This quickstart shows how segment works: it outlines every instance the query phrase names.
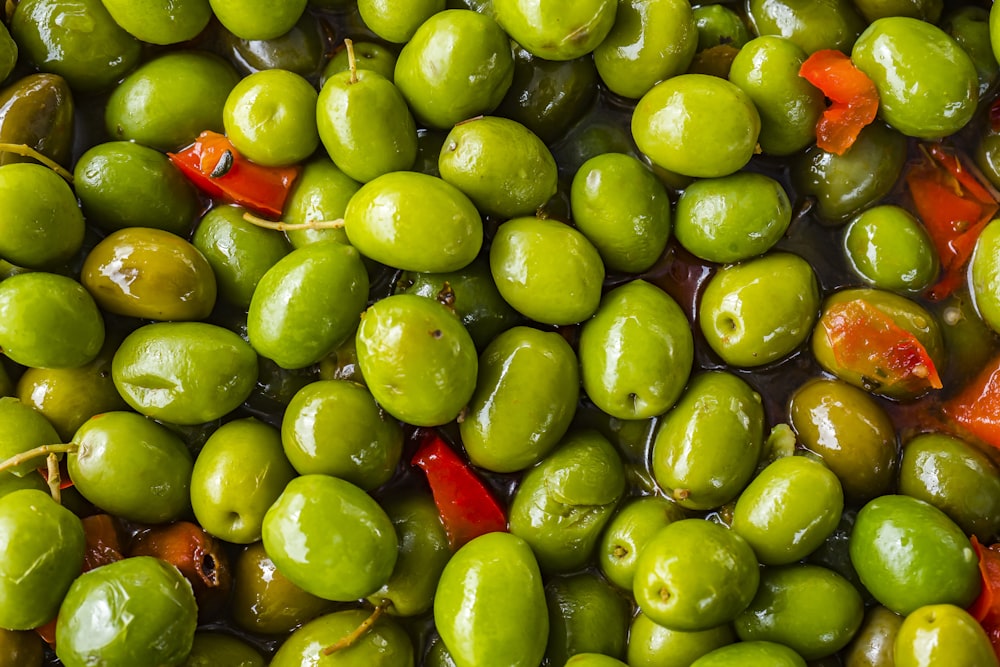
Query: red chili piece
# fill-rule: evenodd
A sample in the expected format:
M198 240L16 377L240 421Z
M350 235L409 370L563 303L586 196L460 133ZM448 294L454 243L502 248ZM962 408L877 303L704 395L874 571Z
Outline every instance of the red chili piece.
M421 436L420 445L412 460L413 464L421 468L426 474L436 505L454 551L474 538L490 532L506 532L507 520L502 509L483 483L463 460L433 431L426 431Z
M799 74L822 91L831 103L822 115L816 126L817 146L826 151L841 155L851 147L862 129L875 119L879 101L877 89L869 77L852 63L849 57L837 50L828 49L814 52L800 67Z
M266 167L250 161L240 155L226 136L212 131L203 131L196 142L178 153L167 153L170 159L194 185L208 195L236 203L262 215L273 217L280 217L291 187L301 170L300 166L282 167Z
M983 228L992 220L999 207L993 193L976 178L961 158L945 150L939 143L924 148L922 159L906 174L906 181L918 216L925 226L937 250L942 268L941 279L927 291L927 296L932 300L940 300L951 294L965 280L965 268Z
M1000 448L1000 356L997 356L957 395L946 402L943 406L945 415L975 437L994 447Z
M982 586L980 596L967 610L982 626L990 640L995 653L1000 657L1000 544L994 544L987 548L980 544L975 536L971 536L971 542L979 558L979 567L982 578Z

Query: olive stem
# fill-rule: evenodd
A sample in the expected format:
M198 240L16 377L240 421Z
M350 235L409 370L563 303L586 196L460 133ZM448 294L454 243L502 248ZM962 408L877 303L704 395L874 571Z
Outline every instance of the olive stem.
M357 64L352 40L347 37L344 41L347 52L348 62L348 66L350 73L350 83L354 84L358 82L357 69Z
M313 221L297 224L270 221L259 217L248 212L243 214L243 219L256 226L272 230L279 231L313 230L322 229L339 229L344 226L344 222L343 218L330 221Z
M57 504L61 504L61 479L58 456L54 453L50 453L47 457L46 461L48 474L47 481L52 498Z
M70 453L78 451L79 445L72 443L64 444L45 445L21 452L1 462L0 463L0 472L3 472L39 457L60 453Z
M378 620L387 609L391 603L387 600L377 605L372 612L358 627L345 637L330 646L326 647L322 652L323 655L328 656L338 651L348 648L356 643Z
M33 159L56 172L58 175L71 184L73 183L73 174L53 160L28 145L0 142L0 152L8 152Z

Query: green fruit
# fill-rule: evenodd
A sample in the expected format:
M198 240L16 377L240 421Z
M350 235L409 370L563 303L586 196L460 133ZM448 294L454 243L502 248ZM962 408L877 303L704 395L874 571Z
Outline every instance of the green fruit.
M717 648L730 644L737 639L730 623L699 631L673 630L657 624L652 621L640 611L633 619L629 632L627 655L628 664L632 667L689 667L695 660Z
M249 73L272 69L280 69L293 72L313 81L326 61L326 53L331 37L328 31L329 25L324 17L322 21L315 13L305 12L290 30L279 36L271 39L242 39L228 31L222 31L220 37L230 59L238 64L240 69Z
M751 641L736 643L716 649L693 662L690 667L806 667L806 661L792 649L781 644L765 641Z
M459 549L444 568L434 600L434 622L457 667L533 667L540 664L544 655L549 628L549 623L541 574L531 549L523 540L510 533L487 533L472 540Z
M5 80L13 71L17 61L18 55L18 48L16 43L10 35L10 34L5 24L0 31L0 81Z
M862 625L844 652L845 664L849 667L878 667L893 666L894 642L903 621L902 617L880 605L875 605L867 611Z
M263 518L263 541L265 549L279 570L294 583L310 593L329 600L350 601L372 594L388 582L397 558L398 539L390 519L374 499L357 486L334 477L316 474L298 477L291 480Z
M396 53L381 43L372 41L355 41L352 46L355 68L359 70L370 70L376 72L389 81L393 81L396 62ZM320 89L335 74L350 70L350 61L347 48L338 48L324 68L320 81Z
M553 453L525 474L511 502L508 519L511 533L525 540L530 546L543 570L563 572L574 571L584 566L591 556L603 530L625 490L625 473L620 457L608 440L595 431L570 432Z
M326 157L318 157L305 164L302 172L294 184L285 203L283 219L292 224L299 224L338 220L343 218L349 201L361 185L346 175ZM343 228L328 228L324 229L299 229L286 231L286 236L293 247L298 248L309 243L330 239L334 239L347 243L347 236Z
M575 664L567 661L570 657L585 654L624 657L631 607L626 598L596 574L589 572L551 579L546 585L545 592L550 621L549 637L546 650L546 655L550 664ZM576 663L588 664L577 658Z
M376 400L387 412L404 422L418 426L432 426L444 424L456 418L471 398L475 389L478 366L474 343L454 313L435 301L414 295L397 294L378 301L364 312L356 337L358 361L367 386Z
M958 526L939 509L921 500L902 495L885 495L870 501L859 512L850 540L850 557L862 583L880 603L899 614L909 614L922 606L930 604L953 604L966 608L980 592L978 560L969 540ZM906 544L908 548L900 549L899 544Z
M436 13L444 10L446 6L445 0L421 0L417 1L389 0L359 0L358 11L365 24L379 37L389 42L398 43L405 43L410 40L421 24Z
M15 144L24 144L40 152L65 167L72 165L75 106L71 90L65 79L57 74L37 73L28 75L15 81L0 91L0 142ZM31 158L4 151L0 155L0 164L23 162L33 162Z
M643 280L636 280L607 292L594 316L584 324L580 334L579 351L583 387L590 399L605 412L620 419L644 419L662 414L671 408L681 395L693 365L694 345L690 327L684 312L672 297L654 285Z
M103 4L117 24L138 39L149 43L162 45L179 43L195 38L208 24L213 15L208 0L182 0L166 4L150 0L102 0Z
M998 665L997 656L981 625L962 608L949 604L935 604L921 607L910 613L903 621L896 636L893 654L896 667L915 667L927 665L948 663L989 667Z
M60 609L56 629L57 655L66 667L84 667L90 665L177 665L191 652L197 620L197 605L190 585L175 567L159 559L147 556L136 556L105 565L80 576L73 583Z
M823 49L836 49L847 52L865 26L865 22L855 8L855 4L849 0L829 0L822 2L814 2L810 0L791 0L779 3L768 0L749 0L745 6L750 29L757 35L777 35L790 40L798 46L807 54Z
M527 468L546 457L565 434L575 413L579 392L579 374L576 355L563 337L556 332L544 332L518 325L498 335L480 355L476 389L459 424L461 439L469 459L474 465L496 472L513 472Z
M332 667L413 667L415 661L413 645L405 629L391 618L382 616L354 643L327 656L323 655L324 650L336 644L358 628L369 617L369 612L363 609L348 609L326 615L316 619L296 630L281 646L270 663L270 667L299 667L307 665L328 665Z
M180 667L265 667L265 660L258 651L248 643L232 635L201 631L195 634L191 651Z
M511 37L534 55L550 60L562 61L581 57L594 50L606 37L615 23L617 4L610 0L562 0L547 3L539 0L493 0L493 9L498 22Z
M865 210L853 219L844 231L844 243L849 265L866 282L877 288L907 292L919 292L929 286L938 275L939 263L936 250L923 225L905 209L892 205L881 205Z
M278 429L252 418L230 421L212 433L199 452L191 474L191 504L196 518L205 531L225 541L240 544L248 544L260 539L264 515L295 475L295 471L284 456Z
M83 562L85 542L82 524L74 514L57 503L45 492L33 489L21 489L0 496L0 540L7 545L17 544L17 549L7 548L0 558L0 627L11 630L29 630L47 623L54 618L71 584L79 575Z
M15 275L0 282L0 348L8 358L25 366L43 368L77 368L93 361L104 343L105 329L103 318L90 294L75 280L56 274L40 272Z
M193 458L179 437L156 422L131 412L109 412L91 418L79 428L72 440L80 449L67 457L68 471L77 490L89 501L116 516L143 523L163 523L181 518L189 509Z
M59 264L72 258L79 250L83 241L84 230L83 217L72 190L53 170L31 162L0 165L0 200L3 204L5 213L0 222L0 258L26 268L38 269ZM23 193L32 193L26 198Z
M534 217L524 217L507 221L500 226L490 250L490 267L498 289L505 300L520 313L541 323L560 325L575 324L588 318L596 311L600 302L604 268L597 250L579 231L559 221Z
M717 507L734 499L752 477L759 459L763 443L764 415L762 399L749 385L737 376L724 371L711 371L696 375L677 404L666 416L656 433L652 448L652 471L658 485L684 508L703 510Z
M760 576L756 559L751 548L739 535L716 523L700 519L684 519L670 524L660 530L646 545L638 559L633 589L635 599L643 613L651 620L670 629L692 631L706 630L731 621L748 606L757 590Z
M346 244L330 240L320 243L312 243L292 251L268 269L260 279L251 299L247 319L248 340L256 352L276 362L280 367L290 369L304 368L317 362L331 352L353 333L366 301L369 284L368 277L358 251Z
M17 398L6 396L0 398L0 462L36 448L60 443L61 439L51 423L39 412ZM34 471L39 464L39 459L26 461L1 473L0 476L4 476L8 473L18 477L23 477Z
M971 276L970 285L975 301L976 308L984 321L995 331L1000 331L1000 259L1000 222L992 221L982 230L977 241L971 262Z
M674 521L682 519L686 516L680 506L668 499L660 496L644 496L630 501L622 505L611 518L602 535L597 548L598 564L602 572L611 582L628 591L632 590L637 559L648 541L662 528Z
M275 3L264 0L209 0L212 11L225 28L241 39L248 39L262 40L276 38L291 30L306 9L306 0L289 0L279 3Z

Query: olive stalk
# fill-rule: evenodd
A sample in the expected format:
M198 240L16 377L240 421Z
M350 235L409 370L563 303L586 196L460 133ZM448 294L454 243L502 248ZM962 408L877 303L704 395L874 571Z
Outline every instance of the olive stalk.
M366 634L388 608L391 603L388 599L375 606L370 615L354 630L346 636L337 642L325 648L322 652L323 655L328 656L336 652L353 646L360 638Z
M28 145L0 142L0 152L8 152L34 159L52 170L69 183L73 184L73 174L53 160Z
M347 37L344 41L347 52L348 62L348 66L350 73L350 83L354 84L358 82L357 69L357 64L352 40Z
M10 469L39 457L47 456L51 454L66 453L72 453L78 451L79 445L72 443L67 444L61 444L43 445L17 454L1 462L0 463L0 473L6 472Z
M61 479L58 456L54 453L49 453L46 458L47 470L47 482L52 498L57 504L61 504Z
M248 212L243 214L243 219L256 226L271 230L280 231L314 230L321 229L341 229L344 225L344 221L342 218L330 221L311 221L304 223L286 223L279 221L271 221L258 217Z

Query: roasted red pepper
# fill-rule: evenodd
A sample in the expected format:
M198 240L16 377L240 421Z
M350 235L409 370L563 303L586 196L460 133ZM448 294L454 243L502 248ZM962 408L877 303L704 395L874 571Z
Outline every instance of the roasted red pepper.
M124 550L118 524L114 518L106 514L99 514L86 517L82 520L85 536L85 547L83 572L124 559Z
M946 416L970 434L990 445L1000 448L1000 355L998 355L957 395L945 402L943 409Z
M266 167L252 162L240 155L226 136L211 131L203 131L196 142L178 153L167 153L170 159L194 185L210 196L225 199L250 209L259 214L279 218L291 187L301 170L300 166L282 167Z
M453 550L457 549L474 538L490 532L502 532L507 530L507 520L503 510L481 480L475 475L467 464L434 431L425 431L421 434L419 446L411 462L422 469L426 475L436 504Z
M879 100L878 93L874 84L866 74L854 66L849 57L837 50L830 49L813 52L800 68L799 74L822 91L831 103L821 116L816 128L817 146L826 151L841 155L851 147L862 129L876 118Z
M904 389L909 393L916 394L930 388L940 389L942 384L934 363L923 345L914 334L900 326L885 312L861 298L832 305L823 313L820 323L825 332L838 365L878 382L880 386Z
M965 268L983 228L992 220L998 209L997 199L991 191L974 176L962 159L947 151L938 143L923 149L923 158L907 172L906 181L918 216L925 226L937 250L942 268L941 278L927 292L928 299L939 300L949 296L964 280Z
M1000 544L994 544L987 548L980 544L974 535L970 540L979 558L979 567L982 579L982 588L979 596L973 604L968 609L969 613L981 624L990 640L995 653L1000 657Z

